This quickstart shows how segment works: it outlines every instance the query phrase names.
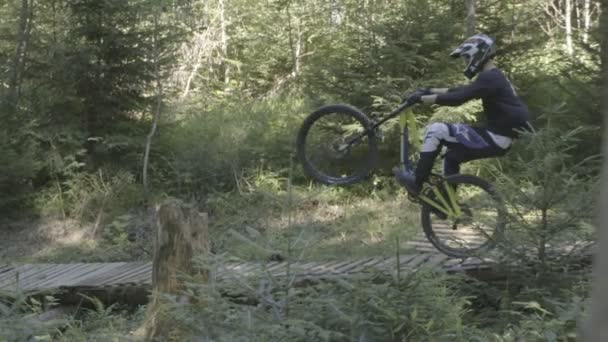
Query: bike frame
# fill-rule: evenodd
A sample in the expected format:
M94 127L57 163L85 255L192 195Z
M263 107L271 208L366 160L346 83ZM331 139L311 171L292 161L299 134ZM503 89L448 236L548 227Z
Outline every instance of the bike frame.
M347 142L347 147L356 141L360 139L370 131L374 131L383 124L401 114L400 121L401 134L400 155L401 169L413 172L414 166L409 156L410 148L409 144L410 126L413 131L417 133L417 127L414 116L412 111L405 111L415 104L407 101L399 106L382 119L360 134L354 137ZM446 190L447 198L439 191L438 184L429 184L438 202L422 194L418 194L417 198L451 218L457 218L461 217L462 213L460 206L457 202L455 192L452 186L450 185L442 178L442 182L443 186Z

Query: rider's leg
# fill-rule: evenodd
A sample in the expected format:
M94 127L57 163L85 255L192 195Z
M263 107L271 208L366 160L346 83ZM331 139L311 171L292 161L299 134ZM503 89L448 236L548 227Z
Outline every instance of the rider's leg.
M452 144L448 143L447 146L448 150L444 156L443 171L444 176L448 176L460 173L460 167L461 163L467 162L472 160L503 156L507 151L507 149L502 149L492 144L487 147L475 149L471 148L459 143L457 144ZM444 196L448 196L441 187L440 190ZM453 190L457 192L457 187L453 185Z
M443 123L434 123L428 126L421 149L420 158L415 169L414 173L404 172L395 172L398 181L405 186L410 193L417 194L421 189L423 184L428 178L430 174L436 158L440 151L442 145L448 143L457 143L457 139L452 134L450 125Z
M460 143L446 143L447 151L444 157L443 168L443 172L444 176L447 176L459 173L461 164L469 161L500 156L504 155L509 149L503 149L490 143L488 146L480 148L472 148Z
M448 157L446 152L446 155L444 156L443 165L443 176L447 176L460 173L460 166L461 162L458 158Z
M508 148L502 148L497 145L485 128L475 127L464 124L455 124L435 123L428 126L426 134L421 148L420 159L414 173L396 171L395 173L399 182L405 186L410 193L417 194L430 174L435 160L439 152L442 145L449 147L444 162L444 175L457 174L460 170L460 164L467 161L498 156L505 154Z

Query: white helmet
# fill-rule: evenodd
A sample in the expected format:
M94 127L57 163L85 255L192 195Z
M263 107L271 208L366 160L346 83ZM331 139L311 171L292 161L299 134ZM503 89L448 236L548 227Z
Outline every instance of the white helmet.
M465 57L468 61L467 65L464 71L464 75L470 79L474 77L483 67L488 60L494 56L496 52L496 48L494 40L484 34L477 34L467 39L449 55L454 58Z

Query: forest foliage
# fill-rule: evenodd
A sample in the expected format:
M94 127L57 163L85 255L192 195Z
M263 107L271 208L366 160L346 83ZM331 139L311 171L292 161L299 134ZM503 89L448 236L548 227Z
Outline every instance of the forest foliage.
M442 0L433 2L358 0L311 1L171 0L54 0L50 1L14 0L0 3L2 40L0 50L3 80L0 143L3 168L0 172L0 203L4 212L33 207L41 194L76 191L82 177L98 177L101 170L108 178L127 173L134 184L141 185L144 145L156 111L161 115L158 131L151 148L149 169L152 192L201 197L210 191L235 189L239 179L262 167L284 174L293 148L294 133L302 117L321 104L338 101L353 104L372 114L388 109L403 94L420 86L449 86L465 82L461 64L448 58L449 50L463 39L467 22L465 2ZM540 129L549 125L564 132L583 126L597 129L601 124L599 86L602 66L597 25L601 5L594 1L515 1L477 3L475 20L476 28L496 38L499 48L498 60L535 115L534 126ZM416 111L421 124L429 120L478 121L479 106L459 108L421 107ZM599 132L589 128L572 150L576 162L598 153Z

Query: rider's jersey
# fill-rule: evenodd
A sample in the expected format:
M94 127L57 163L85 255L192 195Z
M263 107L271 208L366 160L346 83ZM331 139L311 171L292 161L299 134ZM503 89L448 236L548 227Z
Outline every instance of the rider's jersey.
M474 81L468 85L449 89L447 93L437 95L436 103L440 105L453 106L458 106L472 99L481 99L486 120L487 129L493 133L513 138L519 136L515 130L527 130L529 127L530 114L528 108L518 96L511 83L499 69L494 68L480 73Z

